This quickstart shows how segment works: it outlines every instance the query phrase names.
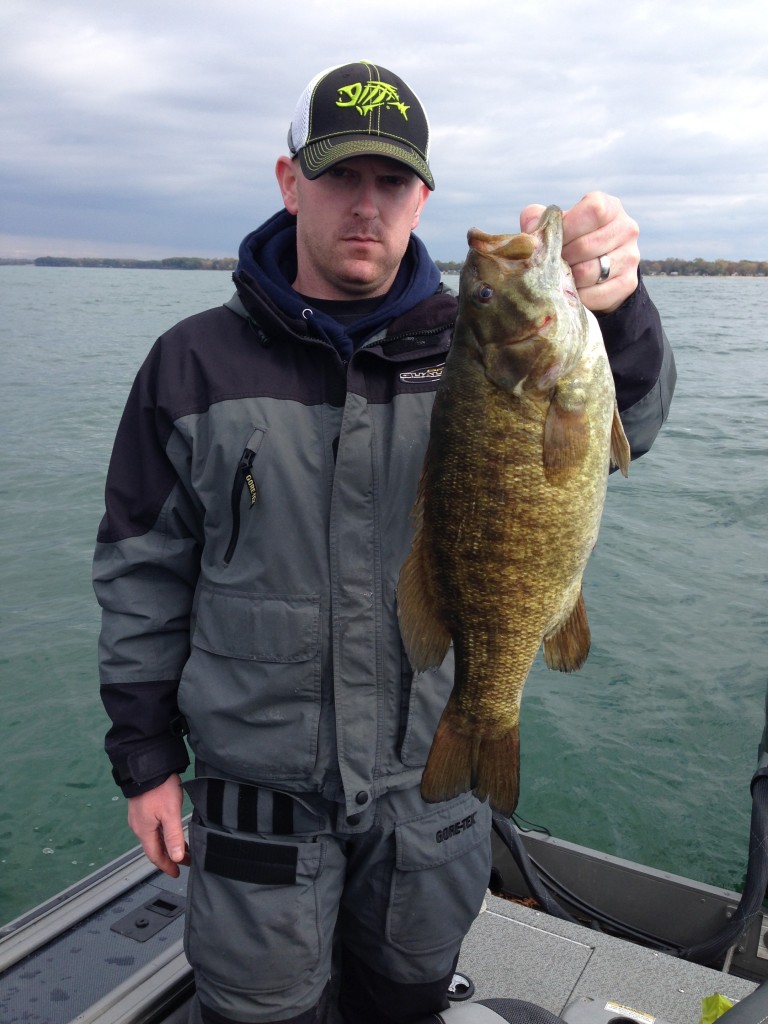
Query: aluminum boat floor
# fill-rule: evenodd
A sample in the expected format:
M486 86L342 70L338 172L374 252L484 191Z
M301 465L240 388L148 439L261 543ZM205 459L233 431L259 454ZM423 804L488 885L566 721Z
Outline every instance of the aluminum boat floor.
M53 902L42 916L2 937L0 981L0 1024L135 1024L148 1021L183 1024L187 1012L175 1008L189 987L189 971L181 946L184 913L177 913L172 904L183 897L186 869L177 882L153 871L142 857L132 858L103 880L92 881L78 897ZM526 1000L562 1015L571 1024L607 1024L618 1017L645 1024L699 1024L702 997L721 992L736 1002L754 990L756 983L692 964L490 895L464 943L458 968L475 983L474 999L507 998ZM166 925L143 942L149 920L170 912ZM605 1012L607 1004L616 1004L625 1010Z
M507 900L488 895L484 912L479 915L464 943L458 969L473 979L476 989L473 999L506 997L529 1001L561 1015L569 1005L581 1001L580 1021L594 1020L595 1024L619 1015L603 1013L608 1001L633 1010L641 1024L652 1024L653 1018L672 1024L697 1024L701 1015L701 998L718 992L736 1002L757 988L754 982L690 963L551 916ZM582 1012L594 1000L594 1013Z

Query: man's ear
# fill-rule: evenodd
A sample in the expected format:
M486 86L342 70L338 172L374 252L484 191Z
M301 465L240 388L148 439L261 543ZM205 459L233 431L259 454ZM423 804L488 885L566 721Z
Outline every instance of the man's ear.
M280 156L277 161L275 169L276 176L286 210L292 215L296 215L298 211L298 201L297 178L301 172L297 159L286 156Z
M429 188L423 182L420 186L418 198L418 204L415 211L411 229L415 229L419 223L422 210L430 192Z

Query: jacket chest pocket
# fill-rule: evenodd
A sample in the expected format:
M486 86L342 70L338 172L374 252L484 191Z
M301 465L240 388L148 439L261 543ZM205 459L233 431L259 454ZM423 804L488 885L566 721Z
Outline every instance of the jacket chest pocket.
M267 431L261 427L255 429L246 443L234 473L230 500L231 514L231 531L228 545L224 555L224 564L229 564L234 556L240 535L242 511L251 511L258 502L258 490L253 473L253 467Z

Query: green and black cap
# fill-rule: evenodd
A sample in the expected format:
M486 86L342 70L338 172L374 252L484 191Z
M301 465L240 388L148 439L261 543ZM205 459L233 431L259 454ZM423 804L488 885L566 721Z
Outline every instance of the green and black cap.
M405 164L433 191L435 184L428 165L430 134L427 116L417 96L401 78L381 66L363 61L329 68L315 76L301 95L288 134L288 144L292 155L297 156L304 174L309 179L315 179L335 164L351 157L368 155L389 157Z

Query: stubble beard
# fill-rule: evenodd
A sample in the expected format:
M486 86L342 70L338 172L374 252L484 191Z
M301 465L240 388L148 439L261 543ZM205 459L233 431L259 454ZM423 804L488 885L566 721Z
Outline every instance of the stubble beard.
M406 248L399 254L390 253L382 246L380 260L373 255L357 259L351 254L343 251L347 243L340 241L337 247L310 244L305 240L304 249L315 280L321 279L327 286L337 293L336 297L354 299L373 297L386 294L394 280ZM380 237L374 233L370 234L380 243Z

